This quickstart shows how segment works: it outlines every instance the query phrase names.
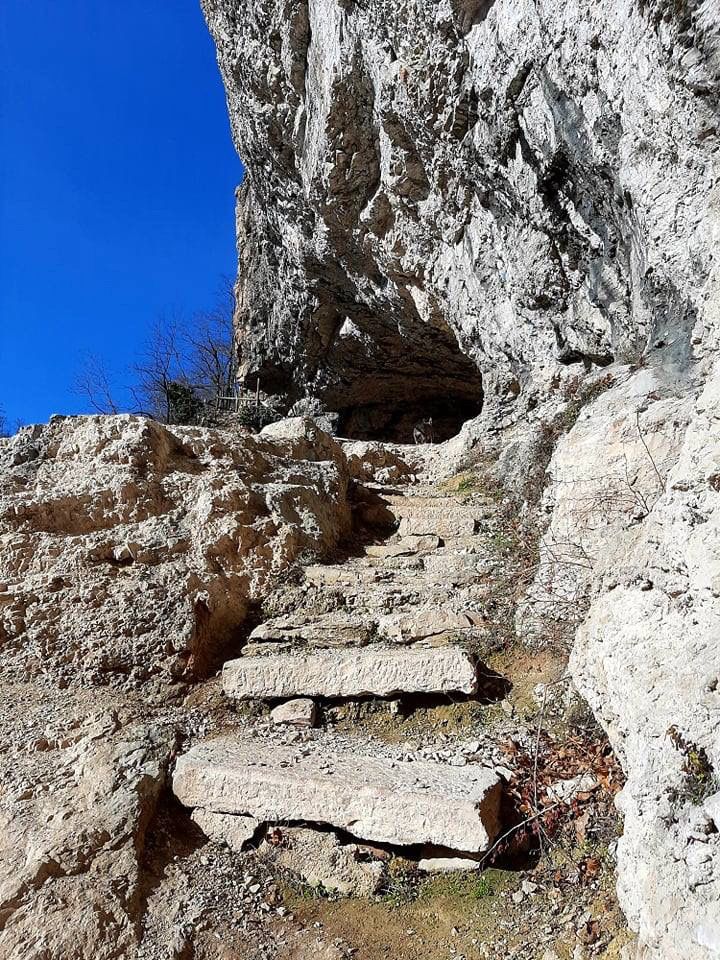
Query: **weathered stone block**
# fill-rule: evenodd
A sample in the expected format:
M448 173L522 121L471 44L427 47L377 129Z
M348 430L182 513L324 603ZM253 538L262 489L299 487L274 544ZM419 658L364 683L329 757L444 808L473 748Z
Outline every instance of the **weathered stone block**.
M202 806L208 811L239 814L263 821L302 821L329 824L365 840L398 845L433 844L459 851L480 852L488 848L499 830L500 780L493 770L475 765L458 768L427 762L406 763L382 757L360 755L354 743L348 743L347 751L339 754L317 746L298 748L255 739L245 742L230 735L196 745L176 762L172 788L180 801L188 807Z
M476 667L470 655L455 646L432 649L402 649L376 644L359 649L317 650L306 653L291 652L243 657L227 662L223 670L223 688L226 694L237 699L279 699L299 696L335 698L369 695L384 697L402 692L417 693L458 692L471 695L477 691Z

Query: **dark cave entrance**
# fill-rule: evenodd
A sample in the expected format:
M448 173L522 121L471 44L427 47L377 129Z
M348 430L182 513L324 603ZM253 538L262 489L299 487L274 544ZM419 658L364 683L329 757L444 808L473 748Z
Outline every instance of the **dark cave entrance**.
M407 401L369 403L345 410L340 415L339 432L341 436L361 440L406 443L426 442L437 443L450 439L458 433L465 422L478 416L482 409L482 397L452 396L424 396Z
M328 380L332 385L325 392L324 402L339 415L338 431L341 436L352 439L407 444L422 442L440 443L457 435L465 423L481 414L484 399L482 375L475 362L461 347L455 334L446 323L423 324L411 317L401 324L396 316L383 323L378 315L354 319L359 335L329 358Z

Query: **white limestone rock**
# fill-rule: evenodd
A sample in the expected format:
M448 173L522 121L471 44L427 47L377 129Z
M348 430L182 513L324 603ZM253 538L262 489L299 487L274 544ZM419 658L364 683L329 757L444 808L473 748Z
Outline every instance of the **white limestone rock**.
M598 787L598 780L591 774L582 774L575 777L558 781L549 786L547 792L550 799L555 802L565 803L569 803L580 793L592 791Z
M373 624L365 619L333 611L329 614L314 616L295 612L289 615L272 618L260 624L251 631L248 640L248 646L258 647L262 644L268 644L267 649L272 651L273 645L309 646L321 648L354 645L362 646L368 642L373 632Z
M557 449L549 470L553 480L545 500L552 517L541 551L543 561L530 594L535 604L550 593L562 599L566 617L574 597L581 619L570 664L573 681L607 731L628 778L617 804L624 816L624 832L618 844L618 890L620 902L642 945L643 956L668 960L710 960L717 955L717 907L720 900L720 834L713 832L712 816L703 805L702 792L714 789L710 777L703 787L684 771L685 758L670 734L674 728L687 743L704 750L717 776L720 766L720 683L716 637L720 628L720 492L720 431L716 412L720 405L720 367L714 366L699 397L678 389L656 368L619 375L618 384L587 408Z
M497 0L490 2L407 0L284 2L277 0L202 0L225 82L235 143L248 169L238 200L237 219L240 260L238 320L243 332L243 376L265 378L342 412L341 432L370 436L393 430L411 442L414 421L433 413L436 441L477 411L483 395L486 408L505 409L532 400L539 383L549 387L561 365L640 355L646 346L668 364L688 357L691 327L713 328L713 301L703 295L717 231L716 104L720 80L715 0L624 2L613 0Z
M369 896L377 892L383 881L385 870L382 862L368 858L364 848L352 843L342 843L334 833L299 827L281 827L271 831L272 842L265 840L258 849L258 856L301 877L308 885L347 896Z
M163 789L167 764L173 747L173 733L166 725L136 719L133 708L107 691L54 691L49 685L39 691L28 685L3 684L0 709L4 761L0 774L0 956L12 960L50 956L112 960L120 955L133 956L138 948L135 905L140 895L144 839Z
M488 849L499 829L500 782L494 771L474 764L458 768L422 761L410 763L361 754L356 744L349 743L343 753L330 752L320 743L297 748L255 738L247 742L229 735L198 744L178 759L173 776L173 792L185 806L252 817L265 822L303 821L334 826L364 840L401 846L428 843L459 851L478 853Z
M71 417L21 430L15 437L0 440L0 584L0 644L3 650L3 677L25 681L49 674L69 684L101 682L136 687L153 675L163 682L202 674L215 663L220 648L242 623L250 605L268 594L277 576L304 550L321 551L333 547L349 527L346 464L340 446L312 424L296 421L279 436L248 437L227 430L166 426L141 416Z
M213 841L224 843L235 852L241 852L246 845L252 840L259 827L259 821L251 817L214 812L201 808L197 808L192 811L192 819L206 836Z
M302 728L311 728L315 726L317 721L317 709L315 704L311 699L303 698L290 700L279 705L272 710L270 715L273 722L278 725L287 725Z
M291 652L240 657L225 664L223 670L223 690L228 696L238 699L280 699L300 696L332 698L369 696L387 697L400 693L476 693L478 684L476 666L471 656L461 649L451 646L429 649L398 648L377 644L357 649L319 650L307 653Z
M417 611L409 614L405 613L388 615L381 618L378 623L378 631L385 637L399 643L412 643L416 641L469 630L482 625L483 621L480 615L472 611L456 611L449 609L436 608Z

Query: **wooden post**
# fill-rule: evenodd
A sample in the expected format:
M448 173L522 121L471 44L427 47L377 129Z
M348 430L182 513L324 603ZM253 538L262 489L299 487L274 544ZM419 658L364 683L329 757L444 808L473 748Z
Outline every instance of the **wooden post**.
M259 408L259 399L260 385L260 381L259 376L256 381L255 404L256 412Z

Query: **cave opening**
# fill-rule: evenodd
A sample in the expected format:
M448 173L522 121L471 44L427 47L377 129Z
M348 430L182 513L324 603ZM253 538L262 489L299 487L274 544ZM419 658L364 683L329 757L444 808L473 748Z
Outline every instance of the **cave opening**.
M482 409L482 396L441 395L423 396L405 401L368 403L345 409L340 413L339 432L341 436L359 440L401 443L440 443L458 434L465 422L478 416Z
M355 320L361 334L331 359L339 375L329 378L331 384L324 398L327 406L338 414L338 431L341 436L352 439L406 444L443 442L457 435L465 423L481 414L483 403L483 379L476 363L462 348L455 333L446 323L422 324L409 318L406 323L381 323L378 316Z

